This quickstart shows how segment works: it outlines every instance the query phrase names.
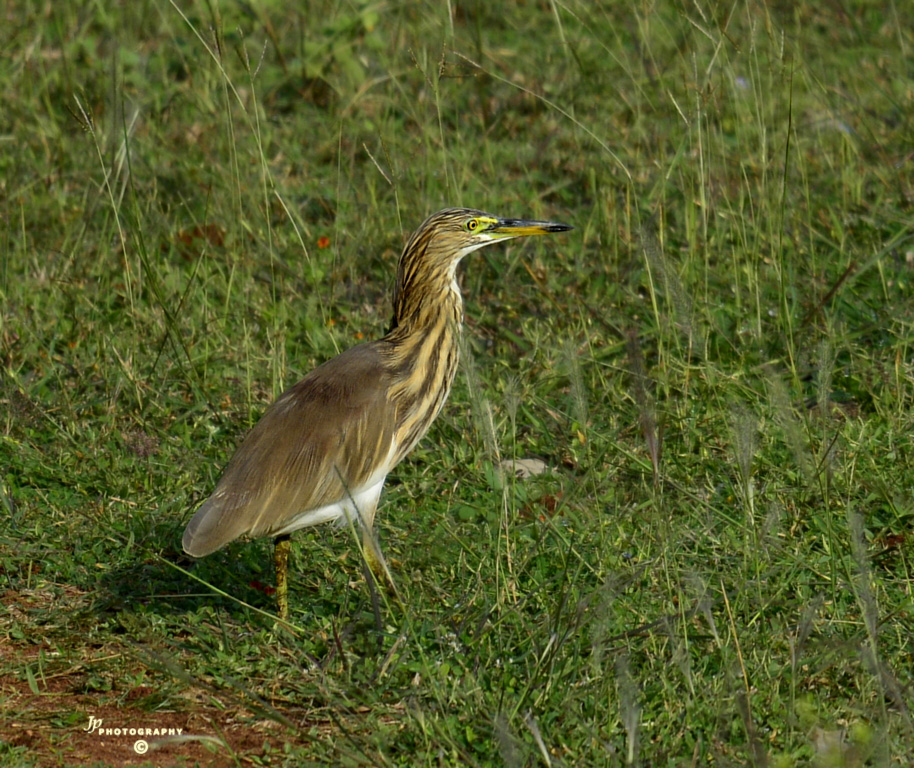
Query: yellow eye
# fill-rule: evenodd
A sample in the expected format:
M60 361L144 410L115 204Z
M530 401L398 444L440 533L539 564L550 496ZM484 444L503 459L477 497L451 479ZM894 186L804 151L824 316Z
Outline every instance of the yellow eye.
M475 232L479 228L480 224L477 219L471 219L466 223L466 227L469 232Z

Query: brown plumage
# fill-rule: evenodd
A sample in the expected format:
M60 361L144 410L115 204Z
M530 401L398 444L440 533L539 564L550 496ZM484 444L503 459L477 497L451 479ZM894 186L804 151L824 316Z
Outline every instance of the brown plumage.
M210 498L203 503L186 528L183 539L184 551L195 557L205 556L242 536L285 536L300 528L342 518L362 523L364 554L374 573L390 581L390 575L374 536L373 521L385 477L422 438L446 401L457 368L459 331L464 307L456 279L456 268L465 254L500 240L572 229L562 224L501 219L472 209L446 209L430 216L408 240L399 262L391 328L383 338L356 346L316 368L270 406L236 451ZM277 589L281 615L287 615L285 557L277 545Z

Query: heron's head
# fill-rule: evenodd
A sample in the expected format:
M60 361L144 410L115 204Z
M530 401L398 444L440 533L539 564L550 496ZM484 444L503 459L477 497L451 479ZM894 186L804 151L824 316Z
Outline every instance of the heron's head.
M504 218L478 210L463 208L452 208L442 210L429 216L412 235L403 251L398 272L398 289L414 283L420 284L426 280L436 281L442 279L448 286L453 280L456 268L463 257L474 251L494 243L520 237L541 235L571 230L572 226L554 222Z

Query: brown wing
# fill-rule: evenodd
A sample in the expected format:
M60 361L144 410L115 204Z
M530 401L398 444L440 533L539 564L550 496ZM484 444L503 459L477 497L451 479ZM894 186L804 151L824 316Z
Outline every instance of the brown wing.
M196 558L207 555L242 535L263 536L280 529L284 523L306 511L343 501L362 487L387 458L396 425L394 410L387 400L388 377L375 341L351 349L318 367L274 402L235 452L211 497L200 507L188 525L183 538L183 549Z

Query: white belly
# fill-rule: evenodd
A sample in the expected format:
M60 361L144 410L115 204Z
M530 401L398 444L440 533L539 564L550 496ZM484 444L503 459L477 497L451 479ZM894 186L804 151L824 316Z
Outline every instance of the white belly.
M282 527L270 532L274 536L287 534L299 529L333 521L360 523L364 520L370 528L372 524L377 505L386 477L383 477L373 485L354 491L343 501L306 511L286 521Z

